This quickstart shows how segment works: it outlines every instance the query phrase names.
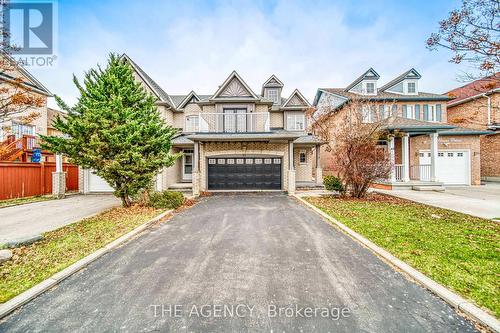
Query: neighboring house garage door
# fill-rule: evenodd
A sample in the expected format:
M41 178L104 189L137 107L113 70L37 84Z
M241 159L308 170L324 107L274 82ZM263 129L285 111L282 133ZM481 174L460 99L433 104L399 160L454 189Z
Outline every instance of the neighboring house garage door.
M215 190L278 190L282 189L281 179L282 167L282 159L277 157L247 158L229 157L227 158L208 158L208 190Z
M108 192L112 192L114 191L112 187L103 179L97 175L91 172L88 172L89 177L88 184L88 192L94 192L99 193Z
M442 182L446 185L470 185L470 159L468 150L439 150L438 153L436 174L438 181ZM421 150L419 153L420 158L419 159L420 164L431 164L430 151L426 150Z

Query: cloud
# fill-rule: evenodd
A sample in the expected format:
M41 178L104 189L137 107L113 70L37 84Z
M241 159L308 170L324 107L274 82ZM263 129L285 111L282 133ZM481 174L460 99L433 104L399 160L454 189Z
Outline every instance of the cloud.
M255 91L260 91L261 84L272 74L276 74L285 84L285 96L298 87L311 101L318 87L345 86L371 66L382 76L380 83L386 82L413 66L424 75L419 86L424 91L443 92L459 84L454 81L457 67L447 62L445 52L430 52L425 49L425 38L432 30L432 26L423 26L414 18L382 6L376 7L367 6L361 13L343 3L327 1L293 1L279 0L274 2L235 1L218 1L208 4L201 2L169 2L145 9L136 7L137 3L120 3L121 11L110 10L115 6L98 10L88 8L79 21L67 22L70 26L60 31L60 61L57 71L34 73L52 90L74 103L77 94L71 83L71 73L80 73L99 62L103 64L108 51L126 52L170 94L188 93L192 89L201 94L212 94L232 70L236 69ZM140 20L125 24L128 17L140 10Z

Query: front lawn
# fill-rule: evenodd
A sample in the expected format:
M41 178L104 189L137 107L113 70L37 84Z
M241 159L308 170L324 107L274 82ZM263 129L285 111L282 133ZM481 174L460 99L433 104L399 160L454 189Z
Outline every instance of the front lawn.
M53 199L53 196L49 195L45 195L47 196L36 196L30 197L16 198L4 200L0 200L0 208L24 204L37 202L51 200Z
M44 240L24 247L13 249L13 256L12 260L0 264L0 304L28 289L102 247L161 213L162 210L135 206L130 208L115 208L101 214L44 234Z
M341 199L330 197L307 197L306 200L355 231L361 234L436 281L446 286L479 305L489 309L495 316L500 317L500 224L487 220L447 210L381 195L372 195L369 200Z

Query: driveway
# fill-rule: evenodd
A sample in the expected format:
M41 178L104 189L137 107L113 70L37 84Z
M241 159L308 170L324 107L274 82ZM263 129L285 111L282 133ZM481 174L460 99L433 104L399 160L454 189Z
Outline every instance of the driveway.
M209 196L193 207L175 215L173 219L97 260L86 269L65 280L55 289L40 296L0 323L0 331L17 332L106 332L115 331L138 332L223 332L228 331L317 332L475 332L473 326L444 302L421 287L409 281L369 251L325 222L317 215L287 196L279 194Z
M414 201L467 214L488 219L496 218L500 218L500 183L489 182L484 185L479 186L457 187L446 187L446 191L442 192L424 191L402 190L387 191L383 190L376 190L376 191L393 195Z
M62 227L62 226L73 223L93 214L98 213L109 208L120 205L120 201L115 197L111 195L74 195L60 200L52 200L28 204L2 208L0 210L0 243L15 239L19 239L39 234Z

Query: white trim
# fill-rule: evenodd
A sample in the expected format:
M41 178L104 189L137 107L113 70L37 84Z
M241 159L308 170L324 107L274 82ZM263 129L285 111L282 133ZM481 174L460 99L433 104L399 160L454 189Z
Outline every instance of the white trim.
M274 81L275 79L282 88L284 85L282 81L277 78L273 73L270 78L264 82L263 87L264 88L269 82L270 81L274 78Z
M210 99L214 99L218 97L219 94L223 91L233 78L237 78L240 82L247 90L252 96L253 98L258 99L258 97L253 91L240 76L236 71L233 71L227 78L219 88L210 98Z
M298 157L299 165L307 165L308 161L307 155L307 151L305 150L299 150ZM303 162L301 162L300 158L302 153L305 157L305 161Z
M184 149L183 151L182 162L181 168L182 166L182 180L192 180L192 176L194 168L194 151L190 153L184 153ZM192 156L191 157L191 174L186 174L185 171L185 157L188 155ZM186 150L190 150L192 149L188 149Z
M199 101L200 99L198 95L193 91L191 91L184 99L179 105L179 106L176 108L180 110L184 108L187 103L194 97Z
M296 95L306 103L306 106L289 106L294 108L299 107L311 107L311 105L308 101L302 94L298 89L295 89L288 99L285 102L282 107L284 108L288 107L286 105L290 102L292 98Z

